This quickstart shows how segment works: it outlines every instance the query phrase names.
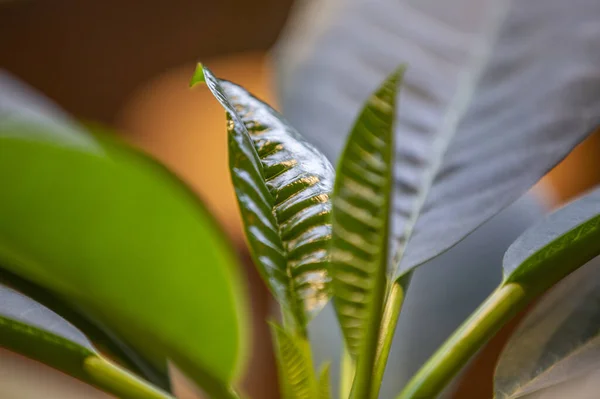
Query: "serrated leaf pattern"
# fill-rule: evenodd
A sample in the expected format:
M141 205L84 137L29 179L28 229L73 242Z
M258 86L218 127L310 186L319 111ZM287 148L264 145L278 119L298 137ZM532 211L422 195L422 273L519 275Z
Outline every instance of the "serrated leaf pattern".
M317 387L312 368L312 362L310 358L310 348L307 341L301 337L294 336L277 325L271 322L272 333L275 340L280 376L280 382L284 399L314 399L317 391Z
M369 326L378 326L386 280L389 228L389 213L392 187L393 129L395 114L397 85L404 69L399 69L388 78L366 103L352 130L339 164L333 199L332 275L335 307L349 351L354 356L358 356L360 348L367 337Z

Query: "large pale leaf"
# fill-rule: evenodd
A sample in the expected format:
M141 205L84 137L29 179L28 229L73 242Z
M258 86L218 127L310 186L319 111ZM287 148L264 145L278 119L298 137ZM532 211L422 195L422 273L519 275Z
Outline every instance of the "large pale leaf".
M514 282L526 285L529 289L534 291L547 288L546 284L553 283L562 276L581 266L594 257L600 254L600 187L578 199L566 205L549 215L545 219L526 230L509 248L505 254L503 262L504 283Z
M348 350L352 355L357 356L368 337L373 338L381 319L382 306L386 283L386 273L388 257L389 225L389 214L392 186L393 132L397 87L402 73L398 72L391 75L367 101L350 134L338 165L333 197L332 228L332 244L331 248L334 303Z
M445 1L419 0L325 0L311 2L292 22L279 48L280 82L283 112L295 127L331 157L336 155L344 142L344 137L363 100L393 66L406 62L409 66L404 86L396 140L396 200L394 229L403 273L448 249L524 192L562 158L600 122L600 5L597 0L576 0L568 3L560 0L449 0Z
M294 335L275 324L271 322L271 328L276 348L275 348L278 361L280 386L283 399L314 399L320 393L321 386L317 384L312 367L312 363L310 349L308 341L303 337Z
M42 362L110 393L126 398L169 399L169 395L154 388L137 379L119 367L110 363L99 354L85 335L55 313L27 297L7 287L0 285L0 345L31 358ZM103 365L109 367L99 369L96 365Z
M495 377L495 397L499 399L525 397L536 392L550 392L559 386L575 381L583 392L587 387L579 380L600 370L600 262L593 260L566 278L544 296L514 334L501 355ZM597 393L580 396L575 395L576 390L564 398L589 398L596 397Z
M304 140L277 112L235 84L215 78L209 70L199 65L193 83L205 81L211 91L228 113L229 155L231 174L254 260L276 298L292 316L299 329L304 330L308 318L323 307L329 298L328 246L331 236L329 216L331 209L329 198L333 183L334 171L327 159L311 145Z
M227 384L235 378L240 364L244 324L241 288L232 249L208 213L190 190L159 164L113 139L94 137L75 124L46 123L47 118L31 118L29 108L31 94L19 89L16 96L0 88L0 183L3 189L0 199L0 263L9 271L50 291L91 319L111 330L158 367L164 367L166 357L171 360L215 397L231 397Z

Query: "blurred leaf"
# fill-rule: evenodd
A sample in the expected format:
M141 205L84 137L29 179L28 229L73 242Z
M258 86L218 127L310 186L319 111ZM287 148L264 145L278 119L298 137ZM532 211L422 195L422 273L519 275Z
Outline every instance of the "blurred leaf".
M166 399L170 396L144 383L117 366L111 364L99 355L85 336L73 326L53 312L27 297L7 287L0 285L0 346L4 347L46 364L74 377L106 391L125 398L145 398ZM101 378L107 374L105 369L98 372L90 371L89 365L96 363L104 366L109 365L111 382L106 383ZM135 396L125 396L130 392Z
M65 301L58 298L47 290L39 286L35 285L0 267L0 281L8 286L7 289L14 289L30 298L25 301L13 302L10 312L17 313L29 312L30 307L36 303L45 308L51 309L55 313L82 333L99 350L126 367L155 385L171 393L170 377L167 369L158 368L152 365L139 353L135 351L127 344L106 327L96 324L68 305ZM48 327L41 323L40 327ZM24 308L19 308L20 303Z
M318 387L318 399L332 399L331 386L330 380L331 378L330 373L331 363L327 363L323 365L319 374Z
M245 321L241 286L233 249L206 210L191 191L163 167L147 157L112 139L92 137L79 126L60 122L46 123L47 118L31 118L29 98L36 97L20 88L15 95L0 89L0 183L6 188L0 197L0 261L10 272L49 290L94 321L114 332L158 367L164 367L166 357L170 359L214 397L233 397L227 385L237 374L242 356Z
M558 280L554 276L563 276L600 254L600 187L554 212L524 232L509 248L505 254L503 262L504 283L516 282L522 284L528 284L535 288L548 280Z
M290 23L279 50L281 96L284 114L302 133L331 157L343 146L345 133L364 98L393 67L404 62L411 67L405 78L397 132L395 221L392 226L397 240L398 260L402 259L397 276L438 255L456 243L527 190L600 123L600 39L600 2L593 0L558 1L460 0L437 1L425 0L360 0L352 1L327 0L310 3Z
M329 216L331 209L329 198L333 183L334 170L324 156L308 143L273 109L249 94L246 90L230 82L219 80L207 69L199 65L191 84L205 80L212 93L228 112L229 149L230 169L247 236L255 262L277 300L292 316L297 329L303 333L308 319L323 307L329 299L328 246L331 236Z
M541 391L571 382L579 382L579 394L589 388L579 380L600 369L600 262L594 260L572 274L547 293L523 322L514 334L504 350L498 363L495 379L495 398L517 398ZM596 396L597 391L591 395L577 396L570 386L571 394L563 398L590 398Z
M333 197L332 240L332 276L335 307L349 352L356 357L370 333L372 338L380 321L386 282L386 270L388 257L389 225L389 212L392 186L393 134L397 89L403 70L399 70L391 75L367 101L352 130L338 165Z
M314 399L317 395L318 389L313 370L309 344L305 338L298 336L294 336L289 333L276 324L271 323L272 334L274 338L279 369L279 378L283 399Z

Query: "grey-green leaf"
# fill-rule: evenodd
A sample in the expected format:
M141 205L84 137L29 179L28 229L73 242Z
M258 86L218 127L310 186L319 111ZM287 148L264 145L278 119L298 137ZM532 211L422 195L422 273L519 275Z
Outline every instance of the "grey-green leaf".
M560 274L564 275L585 263L600 253L600 187L554 212L527 230L511 245L505 254L503 262L504 281L537 285L544 280L548 280L551 275Z
M325 305L329 298L329 256L328 247L331 236L331 230L329 216L331 208L329 197L332 190L334 171L327 159L311 145L304 140L277 112L235 84L217 79L208 69L199 66L193 83L203 80L228 113L229 154L231 174L245 226L245 230L256 264L277 300L292 315L299 330L304 330L307 320Z
M336 156L343 145L346 133L363 100L393 67L406 62L411 68L406 75L396 141L396 192L394 231L401 251L406 246L399 272L403 273L448 249L522 194L600 123L600 24L600 3L596 0L533 0L523 1L501 0L406 0L351 0L306 1L305 12L293 16L279 49L279 77L283 112L295 126L330 157Z
M273 323L271 323L272 336L274 337L276 353L278 363L280 387L283 399L315 399L318 389L313 370L310 349L308 342L304 337L296 336Z
M375 333L380 320L386 281L389 233L389 211L391 199L393 158L393 130L395 115L397 87L402 75L402 69L391 74L378 90L369 97L352 130L338 165L333 197L332 238L332 276L335 308L349 352L357 357L367 338Z
M514 399L540 393L540 398L552 397L575 398L591 398L597 396L597 390L592 393L588 390L586 395L581 394L591 386L582 383L582 379L597 373L600 368L600 262L596 258L563 280L543 297L514 334L501 355L495 375L495 399ZM555 392L560 392L566 388L570 390L570 394L559 396L551 396ZM566 387L574 382L573 386Z

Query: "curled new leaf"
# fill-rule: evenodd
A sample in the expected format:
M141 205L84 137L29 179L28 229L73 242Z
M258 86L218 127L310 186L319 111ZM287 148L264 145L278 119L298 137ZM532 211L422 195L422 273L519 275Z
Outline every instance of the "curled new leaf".
M271 326L276 348L276 354L278 359L279 371L279 378L284 399L314 399L317 395L318 387L314 375L309 344L307 340L300 336L294 336L277 325L272 322Z
M199 65L192 83L205 80L211 91L228 113L229 154L231 174L245 226L246 235L252 250L255 262L274 295L300 331L304 331L308 317L323 307L329 298L328 245L331 235L329 216L331 209L329 198L333 183L334 171L327 159L311 145L304 140L277 112L235 84L217 79L208 69Z
M319 374L318 385L318 399L332 399L331 387L330 378L330 372L331 364L327 363L322 366Z

